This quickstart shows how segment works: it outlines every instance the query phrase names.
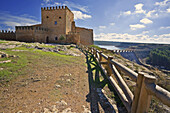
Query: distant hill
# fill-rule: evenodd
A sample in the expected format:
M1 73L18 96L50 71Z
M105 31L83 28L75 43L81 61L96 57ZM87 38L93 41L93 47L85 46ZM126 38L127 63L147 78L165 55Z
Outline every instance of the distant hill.
M160 47L152 50L149 55L149 62L153 65L162 66L168 69L170 69L170 46L165 46L167 47Z

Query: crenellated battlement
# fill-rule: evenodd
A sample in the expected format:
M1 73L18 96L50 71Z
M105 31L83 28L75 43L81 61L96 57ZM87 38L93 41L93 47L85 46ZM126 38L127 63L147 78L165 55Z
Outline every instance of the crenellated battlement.
M41 10L43 11L46 10L44 11L57 10L63 10L68 9L68 10L70 9L66 6L58 6L54 7L41 7Z
M4 30L0 30L0 39L5 40L16 40L16 32L12 31Z
M0 33L9 34L14 34L16 32L12 31L4 30L0 30Z
M48 29L46 28L41 27L27 26L16 26L16 31L21 30L28 30L26 31L30 30L41 31L48 31Z

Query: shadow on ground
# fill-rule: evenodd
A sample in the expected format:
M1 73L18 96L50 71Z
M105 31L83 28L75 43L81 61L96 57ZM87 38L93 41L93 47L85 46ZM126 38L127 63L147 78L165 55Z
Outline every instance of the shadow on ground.
M90 102L91 112L94 113L98 113L102 111L100 111L101 107L103 112L104 111L106 113L114 113L118 112L121 113L125 113L127 112L124 107L118 96L115 92L113 88L111 86L105 75L102 72L100 68L96 63L96 61L92 54L86 52L81 50L85 55L86 56L87 70L89 82L89 94L85 97L87 97L87 102ZM113 103L110 103L109 99L108 98L103 92L102 89L106 86L108 86L109 90L111 91L114 96L113 98L114 100L114 104L115 106L113 108ZM101 75L103 79L101 81L101 77L100 77Z

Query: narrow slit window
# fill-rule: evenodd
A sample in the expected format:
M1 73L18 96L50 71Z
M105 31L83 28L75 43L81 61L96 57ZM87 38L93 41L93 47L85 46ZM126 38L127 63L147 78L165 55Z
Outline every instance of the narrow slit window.
M55 40L58 40L58 37L55 37Z
M55 25L57 25L57 21L55 21Z

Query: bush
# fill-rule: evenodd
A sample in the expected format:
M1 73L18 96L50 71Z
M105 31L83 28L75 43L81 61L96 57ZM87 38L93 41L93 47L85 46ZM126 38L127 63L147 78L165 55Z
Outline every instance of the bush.
M62 35L61 35L59 39L62 40L66 40L66 37Z

